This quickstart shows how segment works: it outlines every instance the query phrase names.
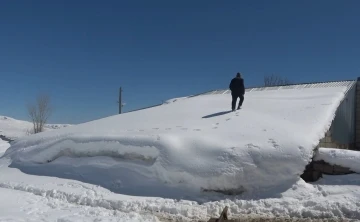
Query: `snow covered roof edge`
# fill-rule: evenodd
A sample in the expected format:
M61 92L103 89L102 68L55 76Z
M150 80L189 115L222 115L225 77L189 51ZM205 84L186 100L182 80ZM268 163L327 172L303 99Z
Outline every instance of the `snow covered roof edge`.
M343 80L345 81L341 81L321 82L309 83L293 84L281 86L261 87L254 87L246 88L246 92L257 91L280 90L283 89L294 89L311 88L315 88L336 87L347 87L347 91L353 87L357 81L355 80ZM203 95L218 94L226 94L230 93L230 90L226 89L227 90L221 89L219 90L212 90L204 93L196 94L198 95L189 96L191 97Z
M355 80L346 80L342 81L337 81L319 82L309 83L291 84L283 86L263 87L254 87L246 88L246 92L257 91L273 90L288 89L292 89L297 88L295 89L306 88L310 88L331 87L339 87L346 86L347 88L346 92L354 86L357 81ZM213 90L189 96L186 98L189 98L197 96L215 94L229 94L231 90L225 89L222 89L218 90ZM126 113L143 110L146 109L155 107L163 105L165 103L160 103L154 105L124 112Z

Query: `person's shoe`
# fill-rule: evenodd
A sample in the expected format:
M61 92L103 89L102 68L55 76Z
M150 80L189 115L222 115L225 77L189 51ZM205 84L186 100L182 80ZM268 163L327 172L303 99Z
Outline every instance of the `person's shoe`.
M238 107L237 110L240 110L241 108L242 107Z

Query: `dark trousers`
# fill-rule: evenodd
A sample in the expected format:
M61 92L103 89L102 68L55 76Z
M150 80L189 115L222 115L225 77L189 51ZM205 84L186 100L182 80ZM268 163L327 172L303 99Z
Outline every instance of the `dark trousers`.
M236 106L237 99L239 96L240 100L238 107L239 109L242 105L244 100L244 96L243 94L233 93L232 94L232 110L234 110Z

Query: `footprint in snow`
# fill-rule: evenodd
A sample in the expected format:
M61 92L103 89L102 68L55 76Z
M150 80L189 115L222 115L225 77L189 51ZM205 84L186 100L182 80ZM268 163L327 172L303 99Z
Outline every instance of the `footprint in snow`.
M158 130L159 130L159 128L153 128L151 129Z
M188 130L188 128L182 128L182 130Z
M166 128L166 130L171 130L171 128Z
M267 141L272 144L274 148L279 148L280 147L274 139L271 138Z
M194 129L194 131L201 131L201 129Z
M251 143L244 145L247 146L247 147L252 149L257 148L255 149L260 149L260 147Z
M213 127L213 129L218 129L218 127Z
M225 120L228 121L231 119L229 118L227 119Z

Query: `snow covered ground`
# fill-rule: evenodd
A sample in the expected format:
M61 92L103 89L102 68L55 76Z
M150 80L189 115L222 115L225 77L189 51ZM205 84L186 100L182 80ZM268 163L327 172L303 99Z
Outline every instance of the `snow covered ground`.
M122 221L126 222L131 221L158 221L156 217L151 215L145 215L143 216L137 213L124 213L119 211L106 209L99 207L94 207L86 206L70 203L54 198L50 198L38 195L32 193L9 189L0 188L0 196L3 200L7 200L5 204L0 204L0 221L4 222L7 221L32 221L36 222L41 221L57 221L61 222L80 221Z
M9 201L0 201L0 221L12 221L2 219L14 217L20 219L14 221L39 221L46 218L62 221L159 221L166 219L176 221L206 221L211 217L217 217L225 206L229 206L230 218L238 218L244 215L256 217L274 217L341 218L360 219L360 175L332 176L326 176L314 184L308 184L300 179L293 184L291 188L285 190L279 189L279 192L260 196L252 195L245 195L231 196L216 194L198 196L198 201L181 200L152 197L140 197L117 194L98 186L77 181L59 178L29 175L23 173L17 169L5 167L11 162L3 157L0 161L0 197ZM30 220L24 213L32 216Z
M21 213L32 213L39 221L47 216L62 221L102 220L107 221L123 221L145 221L168 220L207 221L209 217L218 216L225 206L229 206L230 217L234 218L246 215L273 217L345 218L360 219L360 175L326 176L316 183L307 185L300 177L313 155L313 149L329 128L337 106L342 101L346 87L337 87L294 89L248 92L242 110L229 113L230 95L211 95L169 100L166 104L149 109L118 115L66 128L50 131L20 139L11 146L0 160L0 199L18 195L20 202L12 202L13 208L4 207L4 216L24 218ZM228 195L208 190L214 190L234 194ZM29 209L17 213L16 206L20 209ZM22 201L20 193L26 193Z
M0 134L12 139L20 138L28 135L28 133L32 128L32 123L27 121L19 120L14 119L6 116L0 116ZM45 126L45 130L59 129L60 128L71 126L70 124L46 124Z

